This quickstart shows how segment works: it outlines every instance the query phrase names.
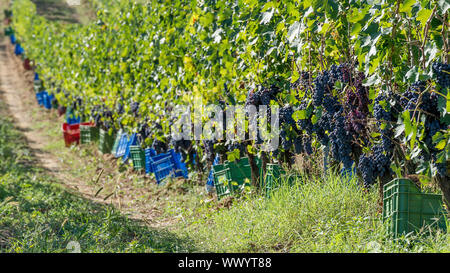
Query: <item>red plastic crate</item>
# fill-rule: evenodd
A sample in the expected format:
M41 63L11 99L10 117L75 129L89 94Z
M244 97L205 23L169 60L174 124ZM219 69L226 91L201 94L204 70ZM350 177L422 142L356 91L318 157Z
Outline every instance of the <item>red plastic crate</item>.
M27 57L24 61L23 65L25 70L32 70L31 62Z
M66 147L70 147L73 144L77 144L77 146L80 142L80 127L79 129L80 124L74 124L70 125L66 123L65 122L62 126L62 129Z

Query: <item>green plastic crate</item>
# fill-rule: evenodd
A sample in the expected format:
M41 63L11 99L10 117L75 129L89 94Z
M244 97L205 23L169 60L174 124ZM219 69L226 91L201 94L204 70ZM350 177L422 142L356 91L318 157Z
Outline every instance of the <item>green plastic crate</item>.
M118 133L117 133L114 138L114 142L111 153L115 154L117 150L117 148L119 145L123 132L123 131L121 128Z
M92 138L91 131L92 126L86 126L80 125L80 140L81 144L88 144L92 142Z
M100 129L99 146L99 150L104 154L112 153L111 152L114 144L115 134L116 133L112 133L111 135L106 131L102 129Z
M135 145L137 146L130 146L130 156L132 160L134 170L141 170L145 168L145 153L143 149L139 146Z
M244 184L248 180L252 181L251 180L251 169L248 158L241 158L241 159L237 161L231 162L226 161L224 164L224 167L230 170L230 176L232 180L233 181L237 183L233 183L236 188ZM260 159L256 159L256 163L259 170L261 169L261 161Z
M213 166L213 170L214 182L216 187L216 191L219 199L230 194L241 191L242 187L250 186L251 178L251 169L248 158L243 158L238 161L230 162L226 161L224 164L220 164ZM259 169L261 169L261 160L257 159L257 164Z
M422 193L413 182L407 179L395 179L384 186L383 217L383 221L389 221L389 231L395 238L412 232L416 232L425 227L439 228L446 231L446 226L445 211L442 200L442 195Z
M216 191L217 196L219 200L226 196L228 196L232 194L231 188L230 187L231 181L229 169L222 169L222 170L215 172L214 173L214 183Z
M6 27L4 30L4 32L5 36L9 36L13 34L13 31L11 27Z
M94 126L90 126L80 125L80 138L81 144L87 144L98 141L99 139L99 128Z
M99 137L100 131L99 127L95 126L93 127L91 127L91 141L97 142L98 140L99 142Z
M260 179L261 187L264 191L266 195L266 197L270 197L273 192L280 187L283 183L287 183L291 185L297 180L302 178L300 176L293 174L286 174L284 170L277 164L267 164L266 169L266 175Z

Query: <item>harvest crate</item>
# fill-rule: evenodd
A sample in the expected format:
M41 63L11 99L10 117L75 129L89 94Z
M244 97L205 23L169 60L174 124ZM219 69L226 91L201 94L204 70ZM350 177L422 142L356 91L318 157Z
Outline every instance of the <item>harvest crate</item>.
M25 58L24 63L23 61L23 65L24 69L30 71L28 70L32 70L32 63L30 59L29 58Z
M301 177L297 175L293 174L288 174L277 164L267 164L266 169L266 173L265 177L261 177L260 181L261 183L261 187L265 193L266 197L270 197L271 194L282 185L285 183L291 185L297 180L301 179Z
M81 123L80 126L80 132L81 138L80 140L81 144L88 144L94 141L92 130L95 128L93 123L91 122L88 123Z
M115 140L114 149L114 155L116 158L123 157L125 153L127 144L128 142L128 134L124 133L120 134L118 134Z
M133 164L133 168L136 170L141 170L145 168L145 153L143 149L140 146L136 145L132 145L134 146L130 146L130 156L132 160Z
M91 140L92 142L96 142L100 140L99 139L100 130L98 126L93 125L91 128Z
M188 177L188 171L186 166L184 162L182 162L181 157L182 156L178 153L176 153L174 149L169 150L169 152L172 157L172 163L174 164L175 176L176 177L183 177L187 179Z
M13 29L9 26L4 29L4 34L5 36L9 36L13 34Z
M79 144L80 140L80 131L79 124L72 125L65 123L62 126L63 135L66 147L69 147L73 144Z
M107 154L111 153L114 144L115 134L116 133L109 134L109 132L102 129L100 129L99 146L100 153Z
M76 124L81 122L81 118L74 115L73 110L71 108L67 108L65 112L66 123L67 122L69 124Z
M222 199L224 197L228 196L232 194L231 187L231 179L229 169L221 169L223 170L215 171L214 174L214 185L215 187L218 200Z
M164 157L155 162L151 163L156 179L157 183L159 184L165 180L165 179L173 174L173 166L174 168L170 155L168 155Z
M130 137L127 143L126 143L124 155L123 154L122 161L125 163L130 157L130 147L138 144L137 134L135 133L133 133Z
M214 166L218 165L220 162L220 156L218 155L216 155L215 159L212 166L208 176L208 179L206 184L206 188L208 192L212 192L214 187Z
M427 227L439 228L446 231L445 212L442 201L442 195L422 193L415 185L414 183L407 179L395 179L384 186L383 220L390 220L389 230L392 235L396 237L413 232L417 232L421 229Z
M36 98L39 105L42 106L44 105L44 101L46 92L44 91L36 93Z
M24 50L22 46L18 43L16 43L14 52L16 56L17 55L18 57L18 55L22 55L24 52Z
M216 190L217 195L219 200L223 197L231 194L235 192L239 192L244 186L250 186L251 176L251 169L248 158L240 158L242 159L232 162L227 161L223 164L217 164L212 167L213 171L214 183ZM261 166L260 159L257 163L259 170Z
M43 96L43 104L45 108L49 110L52 109L52 103L55 98L53 94L48 94L46 91Z

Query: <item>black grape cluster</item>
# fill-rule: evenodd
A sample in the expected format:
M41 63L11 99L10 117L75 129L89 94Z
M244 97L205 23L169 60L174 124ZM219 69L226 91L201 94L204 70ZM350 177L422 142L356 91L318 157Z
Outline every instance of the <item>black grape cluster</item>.
M306 118L304 119L298 119L297 124L297 125L300 130L305 130L308 135L312 135L314 126L311 120L311 118ZM298 110L307 110L307 105L306 103L302 103L298 108Z
M140 106L139 102L132 102L130 106L130 110L134 117L137 117L139 114L139 106Z
M281 93L281 89L274 85L273 85L269 87L265 87L259 86L255 89L249 91L247 97L245 105L247 106L250 105L258 106L263 105L270 105L270 101L275 99L277 94Z
M375 162L372 156L370 155L362 155L359 159L358 168L361 173L365 187L368 187L374 184L376 180L375 167Z
M140 144L144 144L146 139L150 137L151 133L151 130L147 120L144 121L144 122L139 125L138 130L139 132L138 137Z
M304 151L304 145L302 136L300 135L301 136L297 136L294 140L294 146L295 154L302 154Z
M424 104L420 101L419 100L420 94L421 94L425 91L426 87L426 82L422 81L417 81L408 87L408 90L404 93L403 94L400 100L400 103L403 108L410 111L410 116L413 118L417 118L419 114L419 110L424 110L423 108Z
M313 98L313 102L315 106L319 106L322 105L324 95L330 93L334 85L334 80L329 71L322 71L324 72L318 74L314 80L313 83L314 87Z
M450 85L450 64L445 64L436 62L432 64L432 69L435 76L437 82L442 89L447 89Z
M376 173L379 177L383 177L383 176L391 171L390 168L391 161L389 156L390 156L389 152L385 151L383 147L380 145L375 145L372 150L376 169Z
M332 77L334 80L338 80L344 83L349 83L351 78L351 68L350 64L346 63L344 63L339 65L333 64L330 68L330 70Z
M337 112L339 113L334 114L333 118L334 124L334 130L330 134L331 151L334 159L343 163L345 169L350 169L353 163L351 156L352 148L352 137L346 129L345 122L345 117L342 112Z
M291 126L295 124L295 121L292 116L294 113L292 106L288 105L284 105L280 110L279 114L279 118L280 124Z
M369 91L367 87L363 86L363 81L365 77L364 73L358 72L352 80L353 88L346 88L346 98L345 107L350 110L347 115L347 129L352 135L357 136L364 136L364 131L366 127L367 123L367 118L369 114L369 110L368 106L371 102L369 98Z
M323 98L323 103L322 105L327 112L331 115L333 115L337 112L341 111L343 109L342 106L337 98L329 94L330 95L325 95Z
M82 98L80 97L75 98L72 102L71 107L71 109L76 110L80 109L82 105Z
M374 115L375 119L377 120L377 124L380 125L384 122L390 122L392 117L391 117L389 101L388 97L385 95L381 94L375 98L374 109L373 107Z
M328 112L324 112L321 117L315 125L314 123L313 130L316 134L317 138L322 145L327 146L330 141L330 139L327 133L325 132L331 132L332 130L332 122L333 116Z
M358 168L362 175L364 183L366 187L373 185L378 177L382 177L386 174L391 172L390 166L391 160L390 162L389 154L385 152L383 147L380 145L375 145L372 149L372 155L365 154L360 157L359 160Z
M390 104L388 95L382 94L376 97L373 110L375 119L377 120L377 125L379 129L380 127L381 135L382 147L385 152L391 153L393 146L392 139L394 134L391 126L389 122L394 121L394 117L392 114L391 106ZM383 124L385 124L385 128L381 129Z
M293 90L298 90L298 89L303 91L307 94L309 93L311 85L310 87L310 83L309 81L310 77L310 73L305 71L301 71L303 72L300 72L300 76L298 80L290 84L290 88ZM297 95L296 96L299 101L300 99L297 93Z
M94 121L97 126L100 125L101 121L101 107L99 105L95 105L91 110L91 116L94 120Z
M111 127L112 129L113 115L112 111L108 110L103 110L103 115L102 113L103 120L103 124L104 129L109 130Z
M284 105L280 110L279 115L280 129L280 133L281 145L284 150L287 151L291 148L294 143L294 139L292 136L288 135L288 132L292 129L299 132L296 127L296 123L292 116L294 113L294 109L289 105Z
M312 144L311 137L309 136L304 136L303 139L303 148L306 153L306 154L311 155L313 152L312 148Z
M233 142L227 145L227 150L230 151L239 150L241 156L243 156L245 153L246 149L246 145L242 142Z
M121 115L125 113L124 107L122 103L118 103L117 106L116 111L118 115Z
M214 162L215 156L214 147L215 141L213 140L203 140L203 145L206 158L206 161L212 164Z
M163 153L164 153L168 150L168 146L165 142L160 140L156 138L155 138L152 144L152 149L154 149L158 154Z

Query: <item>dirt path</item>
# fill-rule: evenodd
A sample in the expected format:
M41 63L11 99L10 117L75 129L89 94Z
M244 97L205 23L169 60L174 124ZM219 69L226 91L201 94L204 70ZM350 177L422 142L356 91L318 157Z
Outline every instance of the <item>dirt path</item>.
M34 151L37 158L41 163L43 167L54 173L60 173L61 171L57 158L50 154L43 151L42 149L46 142L45 138L31 129L33 120L31 119L30 110L32 106L29 104L27 96L30 92L29 88L31 84L29 79L32 72L19 71L20 65L21 65L12 53L12 48L7 39L3 39L0 45L0 89L3 97L8 107L11 114L15 119L17 127L24 133L32 150Z

